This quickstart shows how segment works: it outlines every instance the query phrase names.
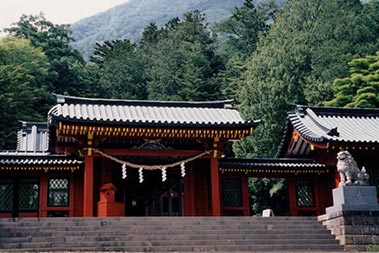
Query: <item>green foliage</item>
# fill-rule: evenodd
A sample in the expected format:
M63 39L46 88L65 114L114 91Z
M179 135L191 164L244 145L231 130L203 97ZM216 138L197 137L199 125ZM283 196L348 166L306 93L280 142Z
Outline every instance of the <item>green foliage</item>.
M227 42L226 50L230 51L229 54L238 54L242 56L248 56L255 51L259 38L260 33L265 33L269 27L268 24L273 17L273 12L276 8L275 3L271 2L266 5L256 7L252 0L245 0L245 1L242 7L235 7L230 18L224 20L216 24L214 29L216 33L219 33L221 37L227 36L226 44Z
M37 121L42 121L46 120L45 115L46 104L49 102L50 96L45 85L48 74L49 64L46 57L40 48L36 48L30 45L29 41L25 39L19 39L9 36L0 40L0 111L1 115L0 128L0 149L14 149L16 145L16 133L19 127L18 120Z
M148 98L162 100L211 100L217 99L220 95L220 87L217 81L217 75L223 66L219 57L215 54L213 46L213 40L210 35L204 24L204 15L197 11L185 14L184 20L174 19L167 23L166 26L159 31L149 31L150 34L155 32L154 38L158 38L151 42L147 43L148 39L143 39L143 47L145 54L147 65L146 70ZM147 31L144 32L146 37Z
M334 99L323 103L328 106L351 107L370 107L379 108L379 50L375 55L371 55L355 59L349 62L350 70L350 77L342 78L337 78L333 83Z
M272 209L275 215L288 215L289 206L288 205L288 200L286 192L288 191L286 181L280 178L249 178L249 188L251 199L251 208L253 215L261 215L264 209Z
M247 118L256 118L264 120L254 133L254 138L246 140L251 145L248 154L253 156L268 157L274 156L282 136L282 128L286 119L286 112L290 110L292 104L300 104L319 105L326 99L331 97L332 92L330 83L337 77L346 76L348 70L346 63L358 55L366 54L374 49L373 45L379 46L376 34L378 30L379 23L372 18L368 19L367 16L375 16L369 10L378 10L373 7L378 5L377 0L364 5L358 0L341 1L337 0L327 1L318 0L314 1L296 0L287 2L282 10L276 12L275 21L268 33L258 44L257 49L247 62L241 85L241 109Z
M127 40L122 41L118 41L108 42L108 41L98 45L95 51L95 57L92 57L92 61L98 64L98 91L100 96L112 98L143 99L147 98L145 83L146 83L144 69L145 66L144 59L137 47Z
M42 49L50 63L49 77L48 80L51 87L50 91L60 94L80 95L85 93L89 90L85 81L85 63L80 53L68 44L74 40L70 36L71 32L68 25L56 25L46 20L42 12L40 15L34 16L28 16L24 15L11 27L3 30L16 37L19 38L29 39L33 46L42 48Z
M226 62L225 66L225 70L220 73L220 77L222 88L222 93L225 98L237 98L237 94L240 89L241 77L242 74L246 69L244 65L247 59L255 50L260 37L261 36L265 35L269 27L269 23L272 22L274 13L276 9L275 2L270 1L266 3L261 3L256 7L251 0L246 0L241 8L236 7L232 12L232 16L216 24L214 30L219 36L220 39L218 52L223 53ZM225 35L227 39L222 39Z
M186 13L198 9L207 16L206 22L212 24L229 16L233 7L242 5L244 0L188 0L184 1L172 0L131 0L126 3L117 7L82 20L72 25L71 28L76 42L73 43L74 47L78 49L82 52L87 60L92 53L96 42L100 41L113 40L127 38L134 43L140 40L142 31L150 24L156 24L157 27L162 27L174 17L181 17Z

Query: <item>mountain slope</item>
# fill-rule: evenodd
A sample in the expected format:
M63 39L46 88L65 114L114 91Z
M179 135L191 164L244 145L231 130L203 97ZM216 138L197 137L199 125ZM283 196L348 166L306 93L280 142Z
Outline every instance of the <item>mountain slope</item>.
M165 24L166 22L175 17L182 17L185 12L198 9L206 14L207 22L211 24L215 22L226 18L231 15L232 8L243 5L244 0L152 0L130 0L129 2L115 7L109 10L79 21L73 24L71 27L75 41L72 45L81 51L87 59L91 54L96 42L115 39L128 39L134 42L138 41L144 28L151 23L156 23L159 27Z

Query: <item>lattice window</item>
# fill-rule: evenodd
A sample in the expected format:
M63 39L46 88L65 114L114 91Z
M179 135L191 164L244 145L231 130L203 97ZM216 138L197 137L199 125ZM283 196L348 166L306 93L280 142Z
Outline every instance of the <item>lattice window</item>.
M0 211L11 211L13 206L13 195L14 187L12 182L7 180L1 180L0 183Z
M314 195L314 191L312 182L308 181L297 181L296 184L296 190L297 202L297 206L302 207L313 207L315 204Z
M36 180L21 180L20 182L19 195L19 209L22 210L27 211L31 211L38 210L39 192L39 188L38 181Z
M48 206L68 206L69 204L69 180L66 178L54 178L56 179L51 179L50 178L49 183Z
M223 202L224 206L233 206L238 207L242 206L242 193L241 180L238 178L224 178L222 187L223 189Z

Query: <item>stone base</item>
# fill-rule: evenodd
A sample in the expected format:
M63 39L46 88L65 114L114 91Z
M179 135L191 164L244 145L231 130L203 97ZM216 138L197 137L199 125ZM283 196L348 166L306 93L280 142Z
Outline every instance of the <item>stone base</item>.
M332 214L327 214L318 216L318 220L334 235L340 244L344 246L346 250L363 251L370 250L374 248L379 248L379 211L340 211Z
M333 200L334 206L326 208L326 214L331 214L336 212L345 211L366 211L373 210L371 211L379 210L379 205L377 201L377 197L376 188L373 186L344 186L333 189Z
M326 208L326 214L318 217L318 219L323 225L327 227L340 243L347 250L355 250L364 251L379 245L379 205L377 201L377 197L376 188L372 186L344 186L333 189L333 206Z

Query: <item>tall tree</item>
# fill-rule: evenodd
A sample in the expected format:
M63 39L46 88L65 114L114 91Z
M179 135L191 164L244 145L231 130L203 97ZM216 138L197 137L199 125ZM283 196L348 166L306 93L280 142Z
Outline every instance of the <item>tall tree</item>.
M98 44L91 61L97 64L98 68L98 91L102 97L135 99L147 99L145 74L144 70L145 62L140 50L128 40L119 40L117 41L108 41Z
M379 50L375 55L371 55L355 59L349 62L350 70L350 76L345 78L338 78L334 80L333 84L334 98L331 100L323 103L328 106L351 107L373 107L379 108Z
M160 31L160 35L158 41L154 43L150 43L151 47L148 49L147 62L147 71L146 69L148 96L150 99L173 100L206 100L217 99L220 94L220 87L217 81L217 75L223 67L221 60L215 53L213 45L214 40L211 36L204 23L204 15L197 11L186 13L183 21L176 18L168 22L165 27Z
M226 37L226 46L222 47L229 51L229 55L239 54L242 57L246 57L255 51L261 33L265 33L269 27L269 23L273 20L273 14L276 9L276 5L274 1L270 1L265 4L255 5L252 0L245 0L245 1L242 7L237 7L232 11L232 15L227 19L215 24L214 31L219 34L220 37Z
M74 41L71 37L71 32L68 25L56 25L46 19L42 13L36 16L32 16L23 15L18 22L14 23L12 27L3 29L10 34L18 38L30 39L32 46L43 48L42 49L50 63L49 80L53 92L57 93L75 95L83 94L88 91L88 86L85 75L85 61L79 52L71 47L70 42Z
M19 39L9 36L0 40L0 119L0 149L14 149L16 145L16 133L19 126L17 120L42 121L46 120L47 107L51 100L51 95L48 91L47 83L49 64L46 57L40 48L33 47L27 39Z
M282 135L282 128L285 122L286 111L290 110L290 104L319 104L332 95L330 83L336 78L344 76L348 73L347 62L355 57L369 53L373 53L374 45L378 45L378 39L376 35L378 30L378 22L374 18L370 19L365 18L373 7L379 5L377 1L369 2L370 8L358 0L351 0L347 1L335 0L326 1L320 0L311 1L301 0L287 1L283 9L277 12L275 20L267 36L258 43L257 50L248 61L242 82L243 88L241 95L241 109L247 118L260 118L264 122L257 128L253 139L248 139L236 152L241 155L248 156L270 157L274 156Z

